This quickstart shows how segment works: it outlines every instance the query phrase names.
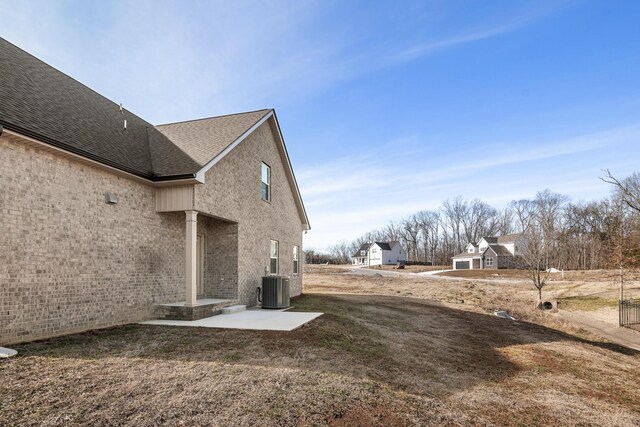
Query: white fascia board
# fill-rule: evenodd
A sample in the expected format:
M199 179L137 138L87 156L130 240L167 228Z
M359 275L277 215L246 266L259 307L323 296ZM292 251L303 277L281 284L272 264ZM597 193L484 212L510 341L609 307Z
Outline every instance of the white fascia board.
M205 183L205 174L216 164L221 160L238 145L273 115L273 110L272 110L250 128L241 135L216 156L202 167L196 174L196 180L201 183Z
M282 132L277 117L274 110L271 110L278 133L279 138L286 157L286 164L288 168L289 173L294 186L296 195L304 217L304 230L309 230L311 229L308 217L306 211L297 182L288 153Z
M239 144L269 119L273 117L278 133L279 142L285 155L286 170L288 173L293 184L299 206L300 206L304 217L303 230L310 230L309 220L304 205L287 150L279 123L273 109L266 115L228 146L220 153L201 168L197 173L195 179L200 183L205 183L205 174L216 164L220 161Z

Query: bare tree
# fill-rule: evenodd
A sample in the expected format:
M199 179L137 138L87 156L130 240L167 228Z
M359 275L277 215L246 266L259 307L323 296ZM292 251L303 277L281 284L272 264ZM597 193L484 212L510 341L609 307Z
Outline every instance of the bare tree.
M404 219L400 222L400 236L403 243L409 260L418 260L418 243L420 231L419 225L415 215Z
M440 218L438 212L430 211L420 211L414 216L421 234L421 240L423 248L425 261L431 261L432 265L436 265L436 254L440 241Z
M523 244L521 248L520 262L529 270L529 274L533 284L538 292L538 299L537 304L539 308L542 303L542 290L546 284L550 274L550 270L545 267L547 262L546 258L549 251L547 247L549 243L545 236L540 218L536 215L535 219L530 222L528 227L523 233Z
M560 261L560 254L562 253L558 244L559 233L562 229L564 225L564 208L569 199L564 195L552 192L547 189L537 193L534 201L534 214L532 218L534 227L536 226L543 235L545 243L544 247L547 252L545 255L546 269L550 265L554 265L558 268L562 268Z
M340 264L344 264L349 263L352 254L351 249L351 245L347 241L343 241L340 243L332 246L328 248L328 250L333 262Z
M613 176L607 168L605 177L601 178L604 182L614 185L619 196L623 202L636 211L640 212L640 173L635 173L626 178L620 180Z
M524 232L529 226L531 220L535 212L534 202L530 200L526 199L516 200L512 201L509 205L510 210L512 211L515 218L516 226L516 230L519 232Z
M463 240L465 236L463 234L463 219L468 215L468 204L459 196L453 200L447 199L442 204L443 223L447 230L451 232L451 242L453 245L454 252L461 252L463 247Z
M496 217L497 225L497 233L501 235L505 235L513 233L515 231L514 226L514 211L508 206L503 209L499 211Z
M470 202L462 202L464 207L461 211L461 220L464 229L467 242L476 242L483 236L493 235L498 229L497 211L488 204L477 199Z

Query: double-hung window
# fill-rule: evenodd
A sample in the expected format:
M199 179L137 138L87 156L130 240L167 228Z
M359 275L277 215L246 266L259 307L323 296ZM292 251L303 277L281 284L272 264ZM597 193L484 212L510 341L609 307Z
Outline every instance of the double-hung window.
M271 198L271 190L270 186L271 176L270 167L266 163L262 162L261 177L262 182L261 185L261 194L262 200L270 202Z
M299 247L297 246L293 246L293 274L298 276L299 272Z
M278 245L279 247L278 241L274 240L270 240L270 274L274 275L278 274L279 262L279 250Z

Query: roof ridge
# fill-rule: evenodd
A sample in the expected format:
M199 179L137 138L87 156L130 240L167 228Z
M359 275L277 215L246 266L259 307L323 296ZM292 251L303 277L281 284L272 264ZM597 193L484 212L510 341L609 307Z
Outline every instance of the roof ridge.
M185 120L182 121L166 123L154 125L154 127L158 127L171 125L201 121L237 115L246 114L257 113L255 112L265 111L265 115L268 112L273 110L273 108L265 108L256 110L241 112L234 113L215 116L206 117L202 118Z

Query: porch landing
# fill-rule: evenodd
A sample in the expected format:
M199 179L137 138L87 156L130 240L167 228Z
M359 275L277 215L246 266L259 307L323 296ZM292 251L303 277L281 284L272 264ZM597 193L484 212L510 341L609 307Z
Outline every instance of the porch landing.
M220 314L224 308L234 305L236 301L223 299L206 298L208 299L200 299L196 300L196 304L192 306L188 306L185 301L170 303L156 305L154 311L155 317L165 320L193 321Z

